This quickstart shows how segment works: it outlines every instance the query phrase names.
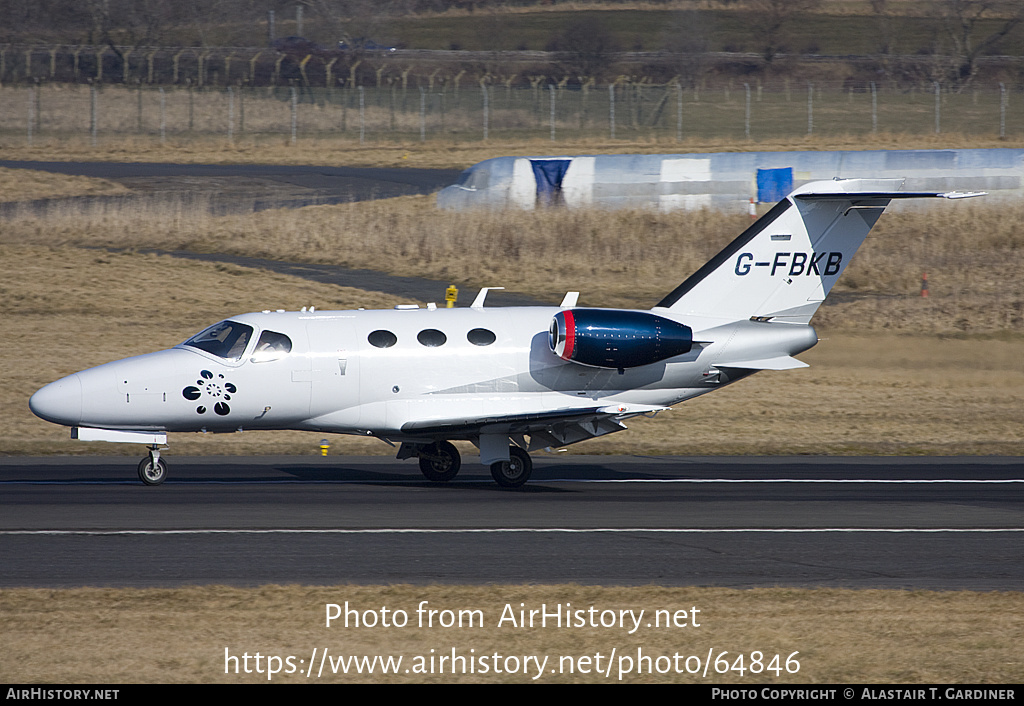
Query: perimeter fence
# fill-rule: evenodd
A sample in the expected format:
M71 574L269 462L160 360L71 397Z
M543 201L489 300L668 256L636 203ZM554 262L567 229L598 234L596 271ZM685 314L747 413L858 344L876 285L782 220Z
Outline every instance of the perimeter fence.
M192 139L257 140L341 137L360 141L503 140L547 138L556 146L561 140L588 138L671 142L691 139L776 140L814 135L929 134L953 133L1019 139L1024 133L1024 95L1002 84L975 86L957 93L937 83L924 83L907 88L873 83L793 83L771 87L739 82L703 89L684 88L677 84L622 83L574 86L539 83L526 87L499 84L416 86L312 88L300 86L254 87L169 87L49 83L0 86L0 136L7 144L50 138L85 138L95 144L137 135L175 143Z

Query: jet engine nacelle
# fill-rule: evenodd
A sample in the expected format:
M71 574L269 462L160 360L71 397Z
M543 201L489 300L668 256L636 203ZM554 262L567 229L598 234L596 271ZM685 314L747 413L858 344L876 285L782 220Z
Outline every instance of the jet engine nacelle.
M558 312L553 318L549 331L549 343L552 351L562 359L594 367L622 369L652 364L690 351L692 347L692 331L690 327L650 313L618 310L590 309L569 309Z

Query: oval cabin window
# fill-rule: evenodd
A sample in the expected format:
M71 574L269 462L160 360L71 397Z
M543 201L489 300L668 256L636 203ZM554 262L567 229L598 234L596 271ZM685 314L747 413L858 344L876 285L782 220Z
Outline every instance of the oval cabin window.
M380 348L387 348L396 344L398 339L394 333L386 330L376 330L368 335L368 342L375 347Z
M444 345L447 340L446 335L441 331L434 329L426 329L417 334L417 339L422 346L431 347L438 347Z
M487 329L480 328L476 328L469 331L467 336L468 341L474 345L479 346L486 346L495 342L496 336L493 332Z

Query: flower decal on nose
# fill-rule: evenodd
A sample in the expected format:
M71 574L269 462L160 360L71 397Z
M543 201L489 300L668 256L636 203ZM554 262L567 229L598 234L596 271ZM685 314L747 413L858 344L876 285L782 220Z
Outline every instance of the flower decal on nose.
M196 384L185 387L182 392L184 398L193 401L198 400L205 395L213 400L213 410L217 415L224 416L228 415L231 410L227 402L231 400L231 396L237 392L237 388L233 383L226 381L223 374L215 375L207 370L202 370ZM196 410L198 414L205 414L207 410L207 405L199 405Z

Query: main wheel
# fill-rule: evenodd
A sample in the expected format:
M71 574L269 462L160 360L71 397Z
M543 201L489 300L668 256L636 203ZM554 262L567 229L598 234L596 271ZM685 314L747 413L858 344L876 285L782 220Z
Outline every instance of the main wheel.
M510 446L509 453L510 457L509 461L499 461L491 464L490 468L493 479L501 486L507 488L516 488L521 486L529 480L532 470L532 460L524 450L517 446Z
M166 480L167 472L167 467L164 459L158 459L154 462L152 457L147 456L140 463L138 467L138 474L141 481L147 485L158 485L162 483Z
M448 441L440 441L423 448L419 457L419 464L421 472L426 479L435 482L446 482L455 478L461 468L461 457L456 447Z

